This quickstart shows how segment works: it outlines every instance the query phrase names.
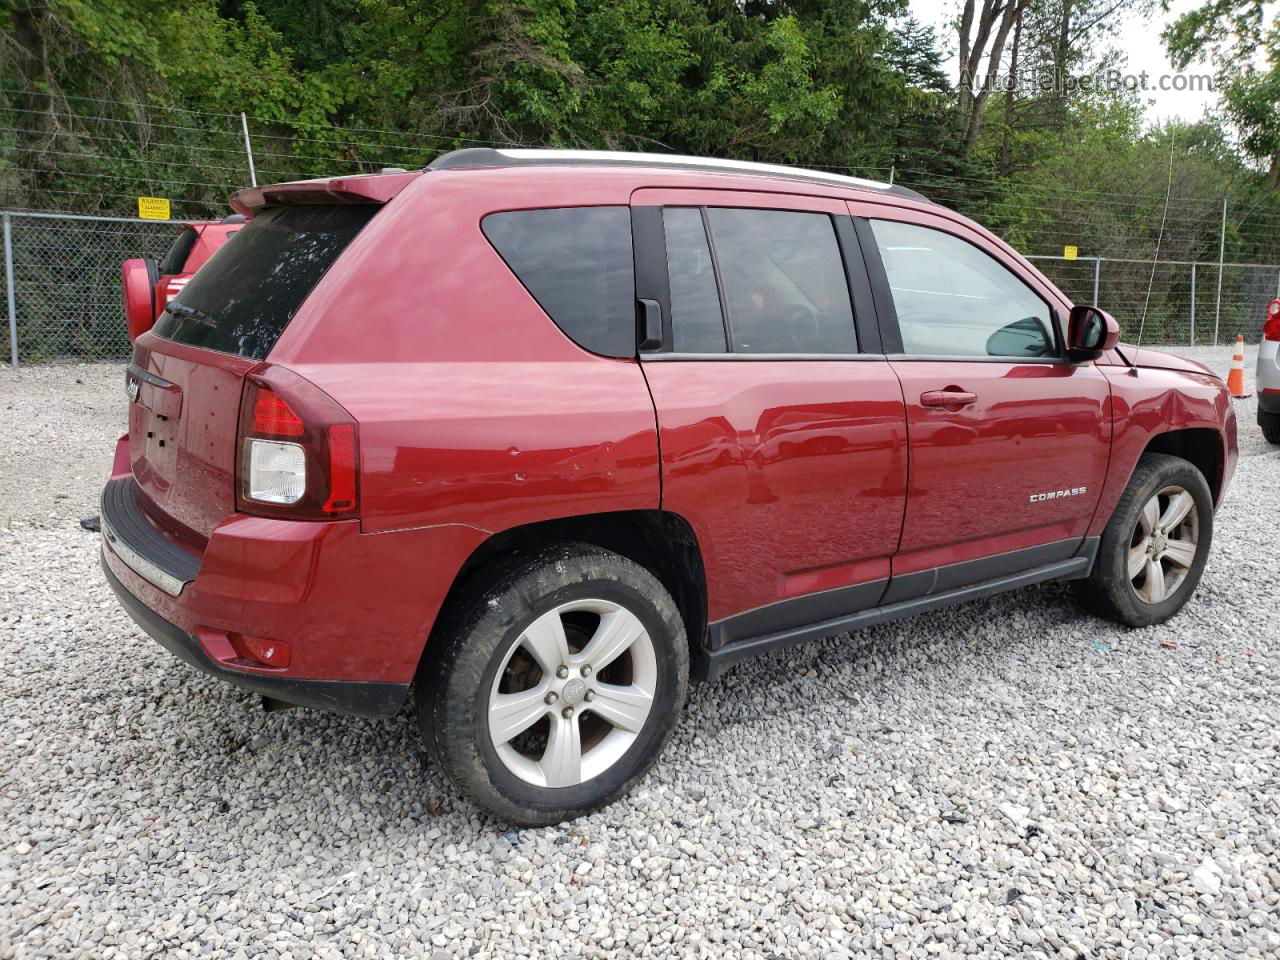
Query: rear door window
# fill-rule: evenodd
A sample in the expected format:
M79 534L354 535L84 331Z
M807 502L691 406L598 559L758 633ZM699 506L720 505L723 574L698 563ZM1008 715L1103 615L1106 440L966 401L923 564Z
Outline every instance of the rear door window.
M158 335L172 341L255 359L264 359L316 284L356 235L381 208L373 204L283 206L266 209L239 231L235 243L228 244L203 266L161 316L154 329Z
M701 209L674 207L664 209L663 218L670 291L673 348L676 352L699 353L726 353L726 338L715 271Z
M517 211L489 214L482 222L483 233L515 275L560 329L577 344L597 354L614 357L634 357L636 350L635 290L630 215L628 207L604 206Z
M858 350L852 309L843 262L832 219L828 214L794 211L739 208L707 208L707 218L720 275L732 349L738 353L801 354L854 354Z

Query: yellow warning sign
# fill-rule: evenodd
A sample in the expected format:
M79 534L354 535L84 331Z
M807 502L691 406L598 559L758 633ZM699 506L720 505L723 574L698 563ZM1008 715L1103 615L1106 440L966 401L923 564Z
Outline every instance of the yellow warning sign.
M1063 258L1067 260L1075 260L1078 256L1078 247L1074 245L1065 245L1063 249Z
M140 219L155 220L170 220L170 202L168 198L148 197L138 197L138 215Z

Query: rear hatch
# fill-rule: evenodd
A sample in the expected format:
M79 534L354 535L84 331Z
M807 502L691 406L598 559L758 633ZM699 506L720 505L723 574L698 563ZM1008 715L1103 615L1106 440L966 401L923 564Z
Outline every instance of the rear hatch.
M156 524L194 549L202 549L211 531L234 511L238 413L245 374L263 361L316 284L381 206L376 202L335 203L330 195L327 202L266 206L239 233L235 240L207 263L165 308L152 331L138 339L129 369L129 447L133 473L141 494L139 503Z

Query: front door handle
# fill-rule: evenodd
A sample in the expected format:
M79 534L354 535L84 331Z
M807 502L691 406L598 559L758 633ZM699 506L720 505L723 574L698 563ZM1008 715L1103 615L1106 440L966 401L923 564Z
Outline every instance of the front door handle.
M973 403L977 400L976 394L953 387L948 387L941 390L923 392L920 398L922 406L937 407L965 406Z

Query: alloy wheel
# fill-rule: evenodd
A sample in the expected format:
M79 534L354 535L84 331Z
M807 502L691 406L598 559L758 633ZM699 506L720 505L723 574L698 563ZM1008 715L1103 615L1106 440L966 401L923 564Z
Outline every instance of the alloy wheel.
M1195 501L1190 492L1178 485L1170 485L1161 489L1146 502L1131 535L1127 564L1127 571L1131 585L1139 599L1149 604L1157 604L1174 595L1185 580L1196 558L1199 535L1199 516Z
M490 739L501 762L511 773L530 784L554 788L574 786L598 776L622 758L645 725L655 700L658 676L655 646L639 618L620 604L600 599L586 599L569 602L545 613L530 623L508 650L489 693L487 715Z

